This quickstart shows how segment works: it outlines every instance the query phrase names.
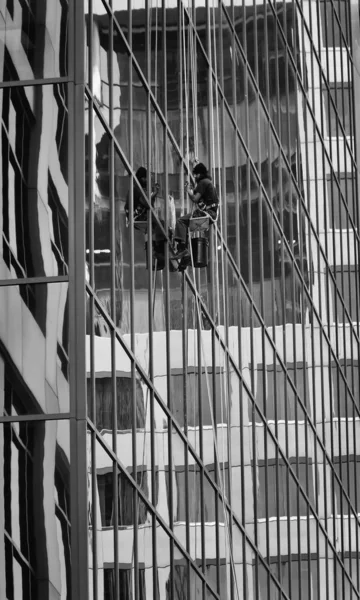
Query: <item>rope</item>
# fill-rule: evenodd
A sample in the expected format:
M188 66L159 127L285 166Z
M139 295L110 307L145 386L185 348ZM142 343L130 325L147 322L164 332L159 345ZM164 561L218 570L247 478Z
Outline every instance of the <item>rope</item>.
M192 87L193 116L194 147L194 166L198 161L198 123L197 100L197 66L195 48L196 50L196 38L194 41L195 34L191 31L190 42L190 51L191 65Z
M194 325L195 324L195 309L200 329L201 347L201 355L204 361L206 386L209 405L214 441L215 454L219 485L221 491L224 516L225 521L226 549L229 548L231 565L237 592L237 597L240 598L229 532L229 518L225 504L225 468L223 463L223 477L221 471L217 438L217 431L211 399L208 368L207 367L203 336L203 321L200 308L200 298L197 288L196 277L194 277L195 294L193 307ZM191 78L193 109L194 150L195 162L197 162L198 146L197 99L197 68L194 49L194 39L188 30L188 40L191 68ZM188 73L189 63L186 53L185 14L184 5L181 14L183 37L182 47L184 67L185 114L186 128L186 152L188 173L190 172L189 131L189 122ZM147 429L146 422L148 408L149 390L147 390L145 406L145 422L143 442L142 464L143 468L141 475L140 488L143 484ZM157 100L157 59L158 37L158 5L156 0L155 58L155 97ZM216 120L218 135L218 142L219 190L219 200L221 205L220 161L219 118L218 96L216 96ZM209 101L209 110L211 110L211 130L213 159L211 163L215 164L215 140L213 114L213 102L212 97ZM216 254L217 300L218 310L218 324L220 324L220 303L218 257L217 251ZM197 452L196 408L194 402L194 445ZM154 119L155 133L155 164L157 160L156 110ZM215 56L215 73L217 68L215 22L213 28ZM221 419L223 423L223 404L222 385L220 385ZM194 464L194 498L196 503L196 464ZM191 243L190 244L191 263L194 272L194 261ZM195 556L197 556L197 530L195 526ZM224 320L225 325L225 291L223 285L223 298ZM194 326L194 360L196 349L195 326ZM199 377L201 377L202 360L198 365ZM227 389L225 385L225 401L228 409L227 394ZM222 252L222 269L224 277L224 258ZM220 226L222 231L222 214L220 210ZM213 1L213 21L215 21L214 0ZM134 547L133 545L132 560L132 567L134 560ZM215 221L216 229L215 233L217 238L218 226ZM155 304L155 292L153 302L153 311ZM212 64L211 47L210 49L210 60ZM140 504L140 499L138 499L138 512ZM151 17L152 6L150 6L150 19ZM224 445L224 436L221 437ZM156 270L154 277L156 283ZM223 456L225 456L224 447L223 448ZM200 396L199 402L203 401ZM219 344L219 354L221 349Z
M193 319L194 333L193 337L194 355L194 360L193 358L194 366L194 384L195 388L193 396L195 399L199 389L196 385L197 380L195 373L195 355L197 363L196 345L195 326L195 299L194 297L193 310ZM194 441L195 451L198 452L197 445L197 438L196 415L196 409L195 402L193 402L193 414L194 418L193 422L194 428ZM194 501L197 511L197 491L198 487L196 484L196 476L197 466L194 461ZM197 558L197 528L195 524L195 557ZM198 409L200 415L200 407L201 397L198 398L199 405ZM198 377L202 376L199 372L199 364L198 366ZM198 521L195 517L195 523Z
M225 496L224 489L222 483L221 471L219 455L219 450L217 441L217 437L215 433L216 427L213 408L211 404L210 397L209 375L206 363L206 359L203 336L202 334L203 330L202 318L200 308L200 302L195 279L194 284L196 295L196 302L198 321L201 332L201 351L204 358L206 389L209 402L211 420L211 424L213 432L215 453L216 465L220 486L225 523L225 534L230 554L230 562L236 587L236 589L238 600L240 600L240 596L235 568L233 553L231 548L229 530L229 519L226 508L224 496ZM194 259L191 245L190 246L191 262L194 266Z
M155 72L154 84L155 90L155 96L156 102L158 99L158 76L157 78L158 70L157 62L158 48L158 0L154 0L156 1L155 15L155 62L154 66ZM157 170L157 165L160 163L158 155L157 132L157 112L154 106L154 120L155 150L154 155L155 165L154 172L156 176ZM152 7L151 5L150 10L151 12Z
M218 473L218 478L222 495L222 499L225 523L225 529L227 541L226 550L227 557L227 548L229 548L230 556L230 561L236 586L238 599L239 593L237 580L232 550L230 542L228 517L225 505L224 494L225 481L221 474L215 422L212 405L210 399L210 390L208 378L208 373L205 359L205 369L207 392L209 403L214 439L215 454ZM196 293L195 301L198 315L198 321L201 331L201 342L202 354L205 358L205 353L203 345L203 339L202 330L203 330L201 313L199 306L199 297L196 284L196 277L194 277L194 285ZM215 152L215 142L213 122L213 108L211 99L211 104L209 108L211 111L212 147L212 151ZM198 148L197 123L197 116L194 115L194 143L196 146L196 155ZM193 60L192 63L192 78L193 90L196 83L194 77L195 70ZM194 270L194 263L191 242L190 249L192 267ZM186 131L188 136L188 113L186 109ZM220 307L219 284L217 293L219 310L220 313ZM223 414L222 385L221 387L221 410ZM196 104L194 100L195 96L193 92L193 110L195 111ZM186 99L187 97L187 90L186 73L185 75L185 81ZM218 110L217 111L217 125L219 125ZM218 155L220 152L220 145L218 142ZM216 40L214 46L216 56ZM188 137L187 138L187 150L188 152ZM195 546L196 544L196 531L195 533ZM213 20L214 18L214 6L213 8ZM214 27L214 37L215 35L215 25ZM185 41L183 46L185 51ZM224 302L224 311L225 309L225 300ZM220 166L220 158L218 163ZM217 276L218 274L218 266L217 268ZM225 466L223 472L225 474ZM225 290L222 291L225 295ZM221 184L219 188L221 191ZM220 314L218 318L220 321ZM212 59L210 55L211 63ZM221 196L218 198L221 200ZM187 153L189 159L189 154Z
M183 3L182 17L183 21L182 33L183 31L183 55L184 77L185 107L186 139L186 157L188 177L190 173L190 160L189 137L189 109L188 105L189 101L188 81L187 72L189 61L186 55L185 17L185 7ZM194 514L195 522L196 524L197 509L196 463L194 463L193 475L194 487L194 503L195 507ZM194 401L193 406L193 420L194 442L195 451L197 452L197 439L196 416L196 407ZM191 45L192 37L189 25L188 30L188 57L190 53L191 68L192 66L192 60ZM195 524L195 558L197 555L197 528ZM194 362L195 364L196 348L195 325L194 327ZM193 397L196 398L196 377L194 371L194 392ZM195 302L193 305L193 319L195 324ZM187 207L189 210L189 199L187 194ZM191 83L193 83L193 77L191 74ZM201 398L199 398L199 402L201 402ZM191 213L193 209L191 206Z
M218 152L218 175L219 179L218 183L219 199L220 231L223 231L223 221L221 208L222 204L221 170L220 169L221 162L220 145L220 127L218 94L216 92L216 121L218 140L217 148ZM224 501L223 499L224 509L224 517L226 514L226 532L228 539L230 555L231 565L238 598L240 597L239 594L238 584L229 532L228 517ZM216 34L215 11L214 0L212 3L214 51L215 73L216 79L218 78L217 67L218 67L217 54ZM220 301L218 263L217 241L218 225L216 221L216 244L217 286L218 320L218 324L220 324ZM224 254L222 251L221 258L221 262L223 278L223 294L224 328L226 327L225 296L225 292L224 279L225 275ZM229 405L227 393L227 385L225 385L225 404L229 418ZM221 385L220 389L221 411L221 417L223 421L223 391ZM223 484L222 491L224 496L225 482L225 466L223 469ZM228 467L230 476L230 456L228 456ZM219 343L219 354L221 354L221 348ZM222 436L223 442L224 445L224 436ZM225 455L223 447L223 457ZM219 476L220 474L220 465L219 467ZM218 449L216 451L218 456ZM225 372L225 363L224 370ZM214 139L214 131L213 136ZM215 145L214 150L215 153Z
M181 12L183 24L182 22L183 42L183 61L184 75L185 109L186 137L186 158L188 174L190 172L189 159L189 134L188 115L189 111L188 106L188 95L187 72L187 67L186 46L185 23L185 8L183 4L183 8ZM189 201L187 197L187 207L189 207ZM184 206L181 207L184 209Z
M140 482L140 489L142 489L144 480L147 427L146 421L148 412L149 398L150 391L147 385L144 415L145 420L144 424L143 441L142 459L141 463L142 467ZM155 76L154 81L155 91L154 96L157 101L157 78L158 30L158 0L156 0L155 18L156 22L155 27ZM157 124L157 113L155 108L154 113L154 121L155 145L154 172L156 177L158 160L157 151L157 134L156 130ZM157 261L155 258L155 267L153 289L153 298L151 299L153 316L154 316L156 296ZM135 588L134 549L134 543L133 541L131 568L132 567L132 592L135 596ZM149 30L151 33L152 27L152 2L151 0L149 15L150 22ZM138 508L137 513L139 516L140 498L138 498ZM148 246L147 251L149 254L149 244L154 242L148 239ZM139 532L137 525L139 525L134 523L134 535L135 533L135 524L136 526L136 531ZM149 165L149 177L151 174L151 165ZM150 73L150 82L152 78L152 73ZM152 268L152 265L148 264L148 268ZM150 49L151 47L151 39L150 41Z
M227 511L224 498L224 489L222 485L222 481L217 437L215 433L216 429L216 425L212 405L210 399L211 396L209 382L209 376L206 361L206 357L203 338L203 326L200 308L200 302L195 277L194 280L194 285L196 294L195 298L198 320L201 332L201 351L204 358L205 375L208 399L214 440L215 455L217 472L220 486L225 523L225 534L230 553L230 561L236 587L238 600L240 600L240 598L234 562L230 541L229 530L229 523ZM194 264L192 248L190 243L190 250L192 266L194 270Z
M221 209L222 201L221 168L220 170L221 161L220 146L221 148L220 132L219 103L218 94L216 94L216 126L218 138L217 143L218 157L217 155L218 171L219 209L220 223L220 231L223 231L223 218ZM217 277L217 291L218 313L218 323L219 325L221 320L220 301L220 292L218 264L219 263L218 254L216 251ZM217 52L216 37L215 20L214 9L213 11L213 22L214 26L213 28L214 44L215 66L215 73L217 78ZM226 303L225 292L225 285L222 286L223 302L223 318L224 328L226 325L226 316L225 307ZM225 274L224 254L222 251L221 256L221 265L223 277L223 281ZM225 401L227 410L228 408L227 395L226 393ZM216 223L216 228L218 228L217 221ZM216 242L217 244L217 237Z

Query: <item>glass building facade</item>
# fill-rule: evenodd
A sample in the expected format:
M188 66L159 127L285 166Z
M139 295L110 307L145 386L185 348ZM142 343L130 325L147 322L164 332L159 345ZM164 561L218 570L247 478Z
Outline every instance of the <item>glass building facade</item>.
M243 600L354 600L360 597L360 452L357 448L360 420L359 337L359 183L360 13L358 0L27 0L0 0L0 231L0 599L9 600ZM198 160L207 166L220 200L219 214L205 231L192 232L190 265L182 272L172 254L176 219L191 209L186 189ZM147 184L140 194L147 211L141 224L134 217L140 166L148 170ZM196 252L201 249L206 259L197 267Z

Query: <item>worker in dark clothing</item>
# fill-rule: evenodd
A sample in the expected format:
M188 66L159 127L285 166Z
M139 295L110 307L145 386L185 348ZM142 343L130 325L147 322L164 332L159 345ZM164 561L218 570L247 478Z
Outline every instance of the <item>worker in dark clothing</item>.
M191 213L180 216L177 220L175 230L174 240L176 243L176 258L185 258L189 256L188 245L188 235L189 221L193 217L205 216L207 213L214 221L217 216L219 201L215 186L212 182L211 176L208 173L207 169L203 163L198 163L193 170L193 175L197 184L193 190L187 183L187 190L189 197L196 206L195 210Z
M148 206L142 193L140 188L136 182L134 182L133 193L133 209L134 221L147 221L147 216ZM136 176L145 195L147 194L147 170L143 167L139 167L136 172ZM151 205L154 206L155 200L159 190L159 184L156 182L152 189L151 198ZM127 220L129 223L129 191L125 205L125 211Z
M133 189L133 207L134 225L136 228L136 222L145 222L147 227L148 213L149 207L145 199L141 190L147 195L147 171L144 167L140 167L136 172L136 177L139 182L141 187L135 181ZM153 256L157 261L157 270L164 268L165 263L164 254L164 243L166 237L160 228L155 217L152 214L152 231L153 235L152 242ZM159 189L159 184L155 183L152 187L151 197L150 195L151 206L154 207L155 202ZM127 223L129 223L129 199L130 194L128 191L125 208ZM145 235L145 251L147 252L147 235ZM163 220L159 219L160 223L164 226L165 224ZM146 230L144 233L147 234Z

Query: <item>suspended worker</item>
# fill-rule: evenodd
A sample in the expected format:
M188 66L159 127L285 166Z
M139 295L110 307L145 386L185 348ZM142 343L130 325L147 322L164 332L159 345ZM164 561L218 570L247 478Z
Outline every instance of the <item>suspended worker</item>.
M141 190L143 190L144 194L147 195L147 172L146 168L141 166L137 170L135 175L140 184L141 188L134 180L133 193L133 211L134 221L147 221L147 212L149 208L147 203ZM159 190L159 184L155 183L152 187L151 200L151 206L153 206ZM129 208L130 194L128 191L125 207L127 222L129 222Z
M140 229L137 225L141 223L145 224L145 252L147 253L148 244L147 239L147 230L149 206L145 199L143 194L147 195L147 172L146 168L141 166L136 170L136 177L140 185L134 180L133 193L133 205L134 227ZM154 215L152 215L152 239L153 259L156 259L156 266L157 270L163 269L165 265L165 260L164 255L165 251L164 244L166 237L160 227ZM151 206L154 207L155 201L160 187L158 183L152 184L152 190L150 198ZM125 205L125 209L127 224L129 223L129 210L130 192L128 192ZM164 219L159 219L160 223L165 226Z
M185 184L187 189L188 195L196 207L192 212L181 216L177 220L175 230L174 240L176 244L176 258L187 259L190 255L188 248L188 235L190 218L203 216L207 214L212 220L216 220L219 203L219 201L216 189L205 165L200 162L195 165L193 169L193 174L196 184L194 189L187 183Z

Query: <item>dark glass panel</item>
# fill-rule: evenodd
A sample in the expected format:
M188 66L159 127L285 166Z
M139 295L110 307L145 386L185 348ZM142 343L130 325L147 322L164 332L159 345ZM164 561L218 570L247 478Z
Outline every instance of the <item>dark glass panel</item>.
M226 375L221 367L217 368L214 375L213 370L208 364L206 371L200 374L189 368L187 372L187 406L185 407L183 403L182 373L176 374L172 373L172 394L173 412L179 424L183 426L186 418L187 424L193 426L200 426L199 415L198 389L201 385L201 414L203 426L212 424L212 414L216 423L226 423L228 407L225 397L225 385ZM214 377L215 379L215 391L213 391L214 385Z
M260 600L279 600L283 597L279 588L282 585L282 591L288 594L291 588L291 598L299 600L305 597L310 593L312 597L317 598L317 583L319 575L317 561L305 558L293 559L290 568L288 560L284 560L281 556L279 560L271 562L269 566L270 574L268 572L263 565L259 565L258 574L258 588ZM273 578L279 582L280 586L278 587L273 579L271 578L270 573Z
M323 45L326 47L343 47L348 43L349 27L349 12L350 8L347 4L346 0L338 0L333 3L330 3L326 0L320 0L320 9L322 32Z
M340 479L342 488L336 483L335 487L336 501L336 514L342 514L351 515L360 513L360 456L351 455L349 456L335 457L334 469ZM343 491L347 494L349 500L344 496Z
M66 76L68 72L68 0L31 0L27 2L7 2L8 10L4 10L1 14L1 27L2 31L1 42L2 50L1 54L0 81L17 81Z
M2 116L1 127L1 146L2 164L1 177L2 199L2 219L1 223L2 239L0 251L1 277L6 279L39 276L67 275L68 271L68 96L67 85L61 83L50 86L18 87L0 90L0 103Z
M117 477L114 481L113 470L106 472L102 470L97 476L97 483L102 527L107 527L114 526L114 485L118 486L118 523L119 527L127 527L134 524L134 513L133 486L124 473L118 470ZM142 471L137 471L136 480L140 488L148 498L148 472L144 470ZM143 501L138 507L137 511L138 517L138 524L145 524L147 517L147 511Z
M333 396L334 412L335 416L342 418L351 418L358 417L358 412L360 408L359 371L359 367L357 361L349 361L340 360L340 369L336 364L332 364L331 371L333 390Z
M300 491L292 475L288 472L288 468L280 459L277 463L275 459L268 461L267 465L263 463L257 466L259 480L258 487L258 507L257 514L258 518L273 517L278 516L282 517L301 516L306 516L308 513L308 507L307 502ZM291 459L292 467L297 473L301 488L305 491L308 484L308 489L307 493L312 507L314 508L314 476L313 471L314 467L312 462L300 457L297 464L295 459ZM289 503L287 494L289 489ZM267 480L267 488L264 481ZM267 479L265 472L267 470Z
M4 528L2 532L5 549L4 561L6 596L9 600L16 600L20 599L33 600L47 596L49 587L56 589L63 598L69 598L71 594L70 568L71 562L70 546L71 536L70 505L70 464L69 425L68 421L23 421L19 423L7 423L0 424L1 469L0 474L0 517Z
M333 318L338 322L346 323L350 321L357 321L359 309L357 305L357 290L359 274L359 270L349 266L342 269L338 268L334 273L336 286L332 286L333 292L334 309ZM349 318L345 312L345 308L349 315Z
M112 380L110 376L105 376L103 370L95 380L96 406L96 419L95 423L100 432L111 432L113 428L114 412L116 403L117 424L115 428L119 431L130 431L132 428L133 412L133 399L132 381L131 377L116 377L116 399L113 398L112 389ZM144 394L140 380L136 380L136 411L137 419L136 428L142 428L145 426L145 411ZM90 398L90 381L88 378L88 398Z
M133 579L134 581L133 569L129 569L119 568L119 587L121 594L121 600L133 600L134 597L133 592ZM115 588L115 574L113 568L104 568L104 600L117 600ZM146 600L146 589L145 568L139 568L139 577L138 586L139 594L138 596L139 600Z
M193 568L188 565L184 558L175 564L173 576L173 582L175 596L171 596L171 582L170 577L166 585L166 600L191 600L210 599L215 597L213 593L218 590L221 598L227 598L227 568L225 564L220 564L218 570L216 565L209 562L205 567L205 573L206 581L210 587L207 587L203 596L203 585L201 580ZM219 572L219 589L217 586L217 575Z
M256 400L259 407L264 414L267 420L273 420L304 421L304 409L300 406L299 399L305 406L309 401L309 381L308 364L299 363L297 365L287 363L288 377L294 384L299 401L283 369L280 365L267 365L266 369L260 365L258 366L256 388ZM258 413L256 420L261 421L260 415ZM266 396L264 401L265 390Z
M328 130L327 133L329 137L340 137L352 135L353 131L351 125L352 120L351 113L351 98L352 90L350 85L346 85L342 82L337 85L332 83L330 86L330 92L324 91L325 109Z
M356 214L354 214L354 177L350 174L342 174L338 175L339 181L339 186L335 179L328 178L327 181L328 203L330 215L330 220L329 225L331 228L342 229L352 228L349 218L350 215L355 225L356 221Z

